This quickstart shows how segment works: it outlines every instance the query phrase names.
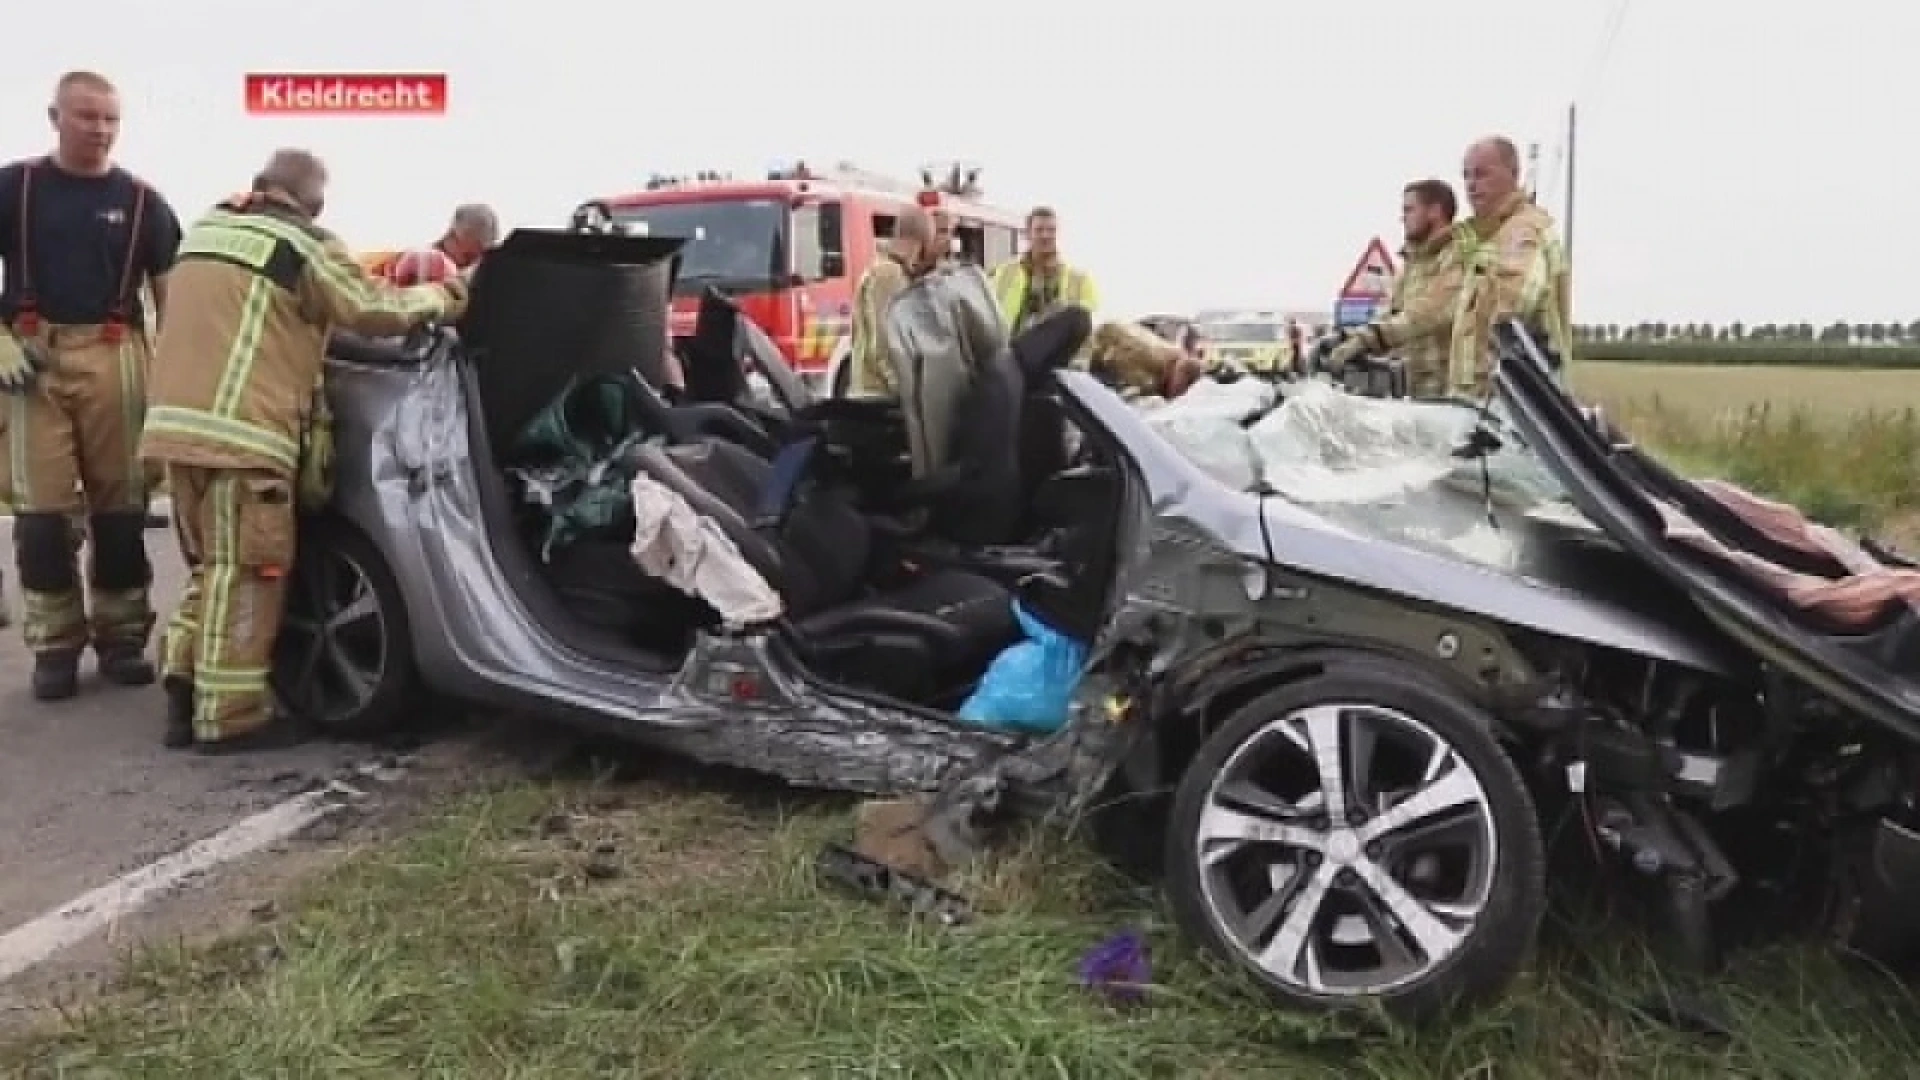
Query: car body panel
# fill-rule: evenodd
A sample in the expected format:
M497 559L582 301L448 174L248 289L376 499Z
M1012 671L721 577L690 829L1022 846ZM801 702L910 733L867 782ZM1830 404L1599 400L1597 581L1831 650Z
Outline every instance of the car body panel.
M1501 356L1496 378L1497 388L1533 453L1552 469L1582 513L1636 559L1664 576L1729 636L1766 661L1790 673L1827 696L1909 738L1920 742L1920 683L1875 661L1865 648L1871 642L1828 636L1796 623L1783 606L1698 557L1676 550L1645 520L1649 495L1609 460L1611 453L1580 413L1578 406L1552 382L1547 359L1522 326L1508 321L1500 326Z
M484 344L478 361L447 335L405 364L374 366L334 361L328 372L341 449L335 508L383 552L404 596L417 666L429 688L468 701L550 713L699 759L775 773L795 782L873 792L948 789L968 778L994 791L1013 773L1061 798L1086 796L1114 764L1101 748L1115 741L1111 713L1144 648L1150 670L1166 672L1217 649L1224 634L1321 643L1343 635L1358 646L1397 649L1458 670L1462 678L1524 684L1530 673L1503 633L1512 625L1712 671L1727 664L1713 641L1605 599L1487 569L1344 529L1280 499L1228 491L1155 434L1133 407L1085 372L1060 371L1057 382L1070 415L1128 474L1106 626L1072 708L1074 719L1057 735L1021 746L1004 735L963 726L944 715L818 682L805 673L773 633L703 636L684 659L608 654L572 638L548 612L560 610L518 537L492 534L511 513L479 403L486 365L528 361ZM1441 640L1472 645L1446 656ZM541 376L554 387L564 384L564 371Z
M1237 492L1220 484L1152 430L1145 417L1083 372L1061 372L1060 382L1136 460L1155 517L1187 521L1239 554L1310 577L1529 628L1552 635L1659 658L1706 671L1725 671L1738 658L1715 637L1676 627L1626 605L1557 582L1531 579L1399 544L1344 527L1281 498Z
M333 362L328 371L330 396L343 419L335 511L367 535L385 555L405 597L417 664L428 686L464 700L567 717L603 731L713 761L850 790L936 790L959 768L987 760L1010 742L990 732L955 728L937 716L811 685L766 635L706 639L680 664L651 669L584 653L544 627L509 576L515 568L503 567L488 522L475 464L465 361L445 346L415 365L387 369ZM741 696L739 679L753 681L753 697Z

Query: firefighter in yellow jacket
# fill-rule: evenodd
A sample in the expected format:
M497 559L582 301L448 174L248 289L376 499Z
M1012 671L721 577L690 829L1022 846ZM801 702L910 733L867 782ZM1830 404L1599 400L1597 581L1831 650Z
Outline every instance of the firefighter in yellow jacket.
M1460 295L1464 274L1456 234L1457 201L1452 188L1440 180L1422 180L1407 185L1403 191L1404 267L1395 280L1389 312L1350 332L1328 357L1328 365L1335 373L1360 356L1395 353L1406 362L1409 394L1416 398L1443 397L1448 390L1448 359L1454 310Z
M1562 373L1572 360L1570 261L1552 219L1521 187L1518 148L1508 139L1496 137L1475 142L1466 152L1463 173L1473 217L1457 235L1466 276L1455 311L1450 347L1450 378L1455 392L1483 396L1488 392L1493 362L1493 326L1500 318L1515 317L1528 324L1560 361Z
M142 456L165 467L189 582L166 634L161 667L168 698L166 745L214 752L282 745L294 734L269 711L268 670L282 609L284 578L295 555L295 489L329 330L337 327L371 335L396 335L429 320L457 318L465 306L465 279L401 289L367 276L341 242L314 222L324 203L325 169L304 151L280 151L256 179L253 191L216 208L188 230L172 280L172 307L155 354Z
M992 287L1009 335L1017 334L1035 320L1064 306L1078 306L1093 312L1098 308L1098 295L1091 277L1084 271L1068 265L1059 255L1057 214L1049 207L1037 207L1027 216L1028 252L993 269L991 276Z
M851 350L849 356L849 392L856 396L898 397L898 382L886 330L886 312L895 298L910 284L939 261L937 222L927 211L915 205L902 211L882 252L861 277L855 289Z

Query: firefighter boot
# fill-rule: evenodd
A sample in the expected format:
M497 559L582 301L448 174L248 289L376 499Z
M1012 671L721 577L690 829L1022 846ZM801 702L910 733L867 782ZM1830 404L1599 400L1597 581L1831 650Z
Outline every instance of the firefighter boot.
M152 574L145 547L145 514L141 509L95 513L86 522L93 549L89 583L92 588L92 634L100 676L108 683L129 687L150 685L156 678L154 666L145 653L154 622L149 596Z
M24 611L23 632L26 646L36 654L31 686L36 698L47 701L67 699L77 694L77 663L88 637L81 591L71 545L70 525L66 514L58 512L24 512L15 515L13 534Z
M137 687L151 685L156 679L156 668L138 645L120 643L96 645L96 665L101 678L110 683L126 687Z
M81 649L76 648L45 649L36 653L32 677L32 690L35 698L42 701L55 701L73 698L78 693L78 668Z
M178 677L168 677L163 683L166 699L166 714L162 745L169 749L183 749L191 747L195 741L193 718L195 703L195 693L193 684L189 679Z

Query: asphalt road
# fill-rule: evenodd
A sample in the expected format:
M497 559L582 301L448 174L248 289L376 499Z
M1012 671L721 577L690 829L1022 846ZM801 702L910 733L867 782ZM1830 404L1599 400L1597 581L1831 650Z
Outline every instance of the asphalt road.
M13 567L10 519L0 519L0 551L13 625L0 634L0 828L0 934L85 892L204 838L368 757L367 748L320 742L276 752L211 759L160 747L164 700L158 687L127 689L102 684L85 668L80 696L62 703L39 703L27 688L31 662L19 639L17 582ZM155 599L162 614L170 612L183 580L170 529L147 533L157 575Z

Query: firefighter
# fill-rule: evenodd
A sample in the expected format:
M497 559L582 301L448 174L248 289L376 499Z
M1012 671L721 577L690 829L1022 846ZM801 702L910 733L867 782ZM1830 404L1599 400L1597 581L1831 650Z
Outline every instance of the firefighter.
M1519 317L1540 335L1541 344L1558 358L1561 372L1571 360L1570 263L1552 219L1520 186L1520 159L1516 145L1508 139L1493 136L1470 145L1464 157L1463 173L1473 217L1456 233L1465 275L1450 334L1449 369L1454 391L1480 397L1487 394L1492 365L1492 326L1501 317Z
M180 224L165 198L111 160L122 116L116 88L99 73L71 72L58 79L49 113L57 138L52 154L0 168L0 256L6 271L0 314L11 342L0 354L0 381L8 431L6 492L16 514L13 533L26 645L35 655L31 688L39 700L67 699L77 693L79 657L91 643L102 679L125 687L150 684L156 673L145 652L155 622L150 599L151 570L145 547L149 495L147 477L137 455L150 356L143 291L151 296L155 319L165 316L168 274L180 242ZM76 521L82 521L91 555L84 587L78 570Z
M1045 206L1032 209L1026 221L1029 248L1026 253L995 268L991 275L993 290L1010 336L1019 332L1036 319L1062 306L1079 306L1091 312L1097 309L1098 297L1093 281L1086 272L1068 265L1060 258L1058 246L1058 220L1054 210Z
M934 236L931 247L933 256L931 262L937 266L949 265L957 261L959 256L956 241L956 222L951 210L941 208L933 210Z
M314 223L324 206L325 168L305 151L282 150L271 158L247 194L216 207L188 231L173 280L173 308L156 347L142 456L164 466L189 583L167 628L161 662L167 698L165 745L215 753L288 744L296 734L269 713L268 670L281 613L285 575L294 556L296 481L302 471L327 332L336 327L372 336L397 335L433 319L456 319L465 305L465 278L401 289L368 275L336 237Z
M475 203L461 205L454 210L450 224L440 240L436 241L432 248L448 258L458 270L466 270L475 265L481 256L497 244L499 237L499 218L489 206ZM380 251L368 253L360 257L360 264L374 276L391 277L394 265L407 251Z
M1089 341L1089 372L1127 398L1155 396L1170 400L1183 394L1206 373L1204 363L1177 344L1166 340L1148 328L1132 321L1108 321L1095 329Z
M852 366L849 385L851 395L897 397L898 387L886 336L884 318L891 303L913 280L938 263L937 226L928 210L914 205L901 211L881 256L863 274L855 289L851 351L848 361Z
M1409 393L1415 398L1445 397L1448 386L1448 355L1455 306L1459 299L1464 275L1456 233L1457 200L1451 187L1441 180L1431 179L1412 182L1403 189L1402 218L1405 245L1403 271L1396 277L1387 313L1349 332L1329 355L1328 365L1336 374L1358 357L1396 352L1406 361Z

